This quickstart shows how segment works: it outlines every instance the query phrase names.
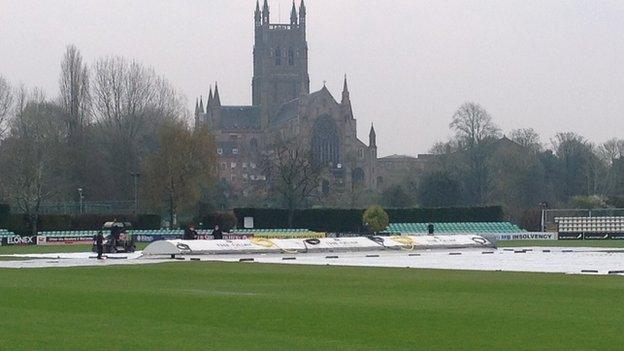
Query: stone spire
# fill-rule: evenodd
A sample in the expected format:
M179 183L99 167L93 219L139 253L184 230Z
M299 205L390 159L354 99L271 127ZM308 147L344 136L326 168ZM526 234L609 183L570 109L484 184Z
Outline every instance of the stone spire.
M375 132L373 123L371 123L371 128L369 134L369 147L377 149L376 140L376 132Z
M346 74L345 73L344 79L342 95L342 99L341 103L349 102L350 98L348 87L347 78Z
M299 10L299 27L305 40L306 37L306 7L304 1L305 0L301 0L301 2Z
M294 0L293 0L292 5L291 13L290 17L290 21L291 25L296 26L298 23L298 18L295 4Z
M201 96L200 95L199 109L199 113L201 114L205 113L204 112L203 97Z
M195 112L195 116L196 118L199 114L199 107L197 98L196 99Z
M346 75L345 76L343 86L341 105L342 107L344 119L347 120L353 119L353 114L348 87Z
M206 112L208 112L208 111L212 106L213 101L213 97L212 86L210 86L209 93L206 105Z
M270 22L270 13L268 4L267 0L264 0L264 2L262 12L262 24L268 26Z
M213 101L214 105L218 107L221 106L220 98L218 88L218 84L219 83L215 82L215 88L214 92Z
M254 14L254 18L255 24L256 26L260 26L261 24L262 17L260 9L259 0L257 0L256 4L256 8Z
M306 13L306 7L304 1L305 0L301 0L301 2L299 12L300 19L303 18L305 19Z

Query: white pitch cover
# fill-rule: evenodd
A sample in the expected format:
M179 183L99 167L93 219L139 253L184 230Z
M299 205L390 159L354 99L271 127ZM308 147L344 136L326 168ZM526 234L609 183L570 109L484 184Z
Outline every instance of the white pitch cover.
M471 235L424 236L406 236L376 237L372 239L365 237L302 239L278 239L256 238L237 240L163 240L154 242L148 245L143 252L144 255L176 255L246 253L264 253L326 251L364 251L406 248L430 249L437 248L472 248L495 247L492 243L483 237Z

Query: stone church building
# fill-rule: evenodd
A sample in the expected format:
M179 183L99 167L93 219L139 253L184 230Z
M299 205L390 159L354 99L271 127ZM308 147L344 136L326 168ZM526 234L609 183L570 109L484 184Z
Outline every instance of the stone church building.
M367 142L360 141L356 133L357 121L353 114L346 76L340 98L336 99L325 86L311 93L308 69L308 47L306 37L306 5L302 0L298 10L293 2L289 24L270 23L270 10L266 0L261 8L257 1L254 17L255 25L255 38L253 57L252 104L241 106L223 105L217 84L210 92L205 107L202 99L196 103L195 124L205 123L216 137L218 161L218 175L221 181L229 183L230 193L236 197L246 198L267 191L267 177L261 166L263 155L269 146L280 140L296 140L310 148L315 161L326 166L328 171L319 187L326 194L357 188L377 192L383 184L383 176L377 169L389 170L383 158L378 160L375 130L371 127ZM418 166L408 158L407 163Z

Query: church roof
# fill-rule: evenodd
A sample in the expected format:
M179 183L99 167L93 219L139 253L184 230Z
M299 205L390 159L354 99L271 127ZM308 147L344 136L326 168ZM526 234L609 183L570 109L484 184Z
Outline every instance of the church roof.
M297 117L299 113L299 103L304 102L313 101L325 94L328 94L331 99L336 103L337 103L327 88L325 86L317 91L301 97L289 101L281 105L278 111L270 120L270 125L273 126L277 125L283 122L288 121Z
M298 98L289 101L283 104L273 118L271 118L270 123L272 125L276 125L282 122L290 120L298 116L299 108L299 104L302 98Z
M412 156L406 155L405 155L394 154L379 158L382 159L388 159L386 160L395 159L415 159L417 158Z
M218 127L223 130L260 130L260 108L253 106L223 106L219 108L221 116Z

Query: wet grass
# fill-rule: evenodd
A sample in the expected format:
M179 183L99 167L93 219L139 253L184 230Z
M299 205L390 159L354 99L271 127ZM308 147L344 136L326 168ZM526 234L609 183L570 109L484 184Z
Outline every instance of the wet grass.
M226 263L187 262L142 266L0 270L0 350L81 350L88 349L125 350L596 350L620 350L622 341L621 326L624 321L624 278L617 276L582 276L574 275L373 268L299 266L244 263Z

